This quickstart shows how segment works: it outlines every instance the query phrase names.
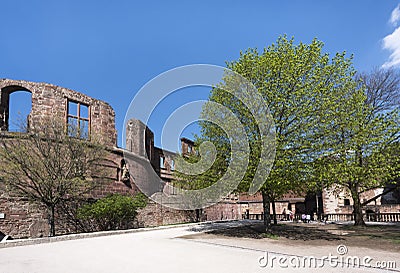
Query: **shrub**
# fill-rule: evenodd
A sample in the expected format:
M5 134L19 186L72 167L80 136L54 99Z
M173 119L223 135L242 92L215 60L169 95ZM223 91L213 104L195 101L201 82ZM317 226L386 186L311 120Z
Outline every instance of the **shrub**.
M146 206L147 204L147 198L141 193L134 196L126 196L119 194L113 194L98 200L92 204L85 205L78 209L78 219L87 220L91 222L97 229L102 230L129 229L133 227L133 222L137 214L137 210Z

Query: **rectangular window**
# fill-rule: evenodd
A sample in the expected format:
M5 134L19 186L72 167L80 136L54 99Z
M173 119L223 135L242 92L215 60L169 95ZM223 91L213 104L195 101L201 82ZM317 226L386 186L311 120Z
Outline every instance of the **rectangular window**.
M68 136L76 137L84 139L88 139L90 135L90 122L89 105L84 104L79 102L68 100L67 108L67 116Z

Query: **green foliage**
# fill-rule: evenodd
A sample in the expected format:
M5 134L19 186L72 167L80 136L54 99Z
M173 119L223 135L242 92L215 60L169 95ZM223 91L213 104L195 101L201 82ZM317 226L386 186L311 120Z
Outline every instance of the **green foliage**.
M351 192L357 211L361 212L360 195L367 190L383 186L399 175L398 141L399 137L399 112L400 76L391 71L374 73L370 78L364 75L357 77L351 58L346 57L346 52L338 53L331 57L327 53L323 53L323 43L315 38L310 44L300 43L296 45L293 40L281 35L275 43L267 47L260 53L255 49L249 49L240 53L238 60L227 63L227 68L243 76L253 84L268 106L275 123L276 141L276 155L274 164L262 187L263 199L276 200L289 191L303 193L309 190L318 190L335 185L346 188ZM244 126L250 146L249 164L244 177L238 188L241 193L250 187L260 161L260 155L263 147L258 124L252 114L254 110L246 107L247 102L243 102L226 90L233 80L228 77L219 85L212 89L209 100L229 108ZM210 170L201 175L188 175L178 174L181 184L186 183L196 188L216 182L228 167L231 162L231 143L223 129L214 123L201 121L202 133L197 142L211 141L215 146L217 151L216 161ZM218 115L214 109L210 108L206 104L201 115L202 120L209 120L208 117ZM221 112L220 119L229 122Z
M224 157L225 153L223 149L217 149L217 155L214 164L209 168L201 174L193 175L188 175L183 173L176 170L174 173L175 180L174 182L174 186L186 190L196 190L205 188L210 186L221 178L226 171L227 167L227 164L225 156ZM199 154L192 154L187 156L180 156L180 159L174 159L177 165L177 170L179 167L180 160L184 160L190 164L194 164L199 163L201 158ZM195 149L199 151L199 146L197 140L195 144Z
M264 233L261 235L265 238L276 240L280 239L279 238L279 236L275 234L269 233Z
M253 83L267 104L274 119L276 135L276 156L274 164L269 176L265 180L263 191L274 201L288 191L305 192L307 188L311 171L308 163L317 158L326 147L319 139L329 132L319 128L322 123L331 122L334 118L332 112L337 106L337 102L351 90L358 94L359 90L355 88L357 84L353 79L355 72L351 64L351 58L346 58L344 53L337 54L332 58L322 52L323 43L315 39L310 45L302 43L295 45L293 40L282 35L276 43L264 49L261 54L255 49L250 49L245 52L241 52L239 60L227 63L228 68L240 74ZM250 152L249 165L245 177L239 187L239 191L245 191L252 180L260 159L261 141L258 126L250 110L237 98L226 92L222 84L212 90L209 100L226 106L236 115L245 127L250 146ZM230 143L219 126L202 121L202 141L206 140L214 143L218 152L219 163L215 165L215 173L220 173L229 163ZM202 117L208 117L207 109L203 109Z
M146 196L140 193L132 197L118 194L114 194L98 200L94 203L85 205L78 209L78 218L80 219L92 221L100 230L107 230L124 229L132 227L133 221L137 214L137 209L144 208L147 204L147 200Z
M321 125L332 122L335 117L330 113L338 107L338 100L346 96L351 90L357 94L361 92L355 88L356 84L353 79L355 72L351 64L351 59L345 57L345 53L338 53L331 59L328 54L322 53L323 43L315 39L309 45L301 43L295 46L293 38L289 40L284 36L278 39L276 43L266 48L261 55L255 50L249 50L241 54L239 60L228 64L229 68L243 75L253 82L266 101L274 118L276 131L276 156L274 166L264 185L263 191L274 201L289 190L300 192L307 190L310 171L308 163L316 159L323 150L327 148L326 143L320 141L330 132L326 130L321 130ZM253 163L257 163L257 142L254 143ZM256 124L251 123L250 133L256 136Z

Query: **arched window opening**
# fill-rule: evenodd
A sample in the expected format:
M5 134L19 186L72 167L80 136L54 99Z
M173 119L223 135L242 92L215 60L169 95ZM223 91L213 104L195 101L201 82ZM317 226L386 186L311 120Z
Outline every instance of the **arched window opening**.
M0 100L0 130L14 132L26 132L29 127L29 116L31 112L32 108L32 97L31 93L27 90L20 87L15 86L12 86L1 89Z
M9 115L9 131L14 132L25 132L29 126L29 114L31 113L32 105L32 95L30 92L18 90L10 94Z

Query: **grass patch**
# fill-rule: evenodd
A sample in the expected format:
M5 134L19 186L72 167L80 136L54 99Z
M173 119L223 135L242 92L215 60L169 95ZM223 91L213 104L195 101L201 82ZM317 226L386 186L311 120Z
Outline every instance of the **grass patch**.
M400 238L394 238L396 239L392 239L391 241L396 244L400 244Z
M264 233L262 236L265 238L276 240L280 239L279 238L279 236L274 234L268 233Z

